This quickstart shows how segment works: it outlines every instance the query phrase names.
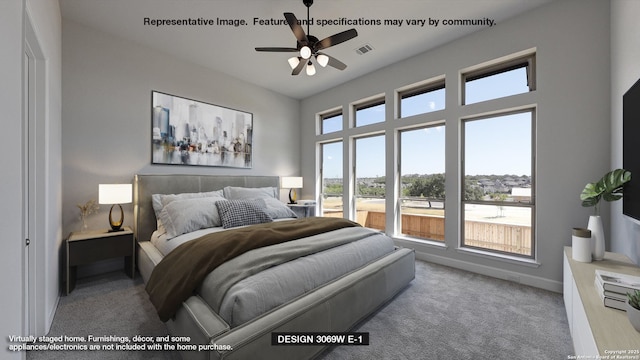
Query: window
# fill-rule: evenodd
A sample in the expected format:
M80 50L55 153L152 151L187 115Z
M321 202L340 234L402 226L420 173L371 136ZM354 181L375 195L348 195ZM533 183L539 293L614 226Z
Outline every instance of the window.
M403 92L400 93L400 117L402 118L434 111L445 109L445 86L443 81L442 83L424 88L415 89Z
M437 241L444 242L444 224L445 214L444 210L445 192L445 124L440 124L422 128L401 130L399 134L400 148L400 222L399 233L407 236Z
M321 112L321 132L316 139L317 150L322 153L318 187L321 211L326 216L340 216L354 220L364 226L380 230L406 241L418 241L431 246L445 245L512 261L531 262L536 256L535 176L537 99L534 49L525 51L464 69L444 69L448 73L457 72L460 76L454 81L446 81L444 73L391 90L394 94L382 93L353 101L347 114L342 114L340 106ZM461 103L444 102L454 94L461 94ZM387 191L386 185L391 183L395 186Z
M324 134L341 131L343 128L343 121L342 112L334 113L325 114L320 116L320 134Z
M386 171L385 164L385 140L384 135L368 136L354 139L355 163L354 185L355 193L354 205L355 211L355 220L364 226L385 231L385 175Z
M470 104L493 99L524 93L535 90L535 71L534 73L535 58L533 54L528 56L504 62L494 66L490 66L463 74L463 99L462 104Z
M321 209L323 216L336 217L343 217L343 141L334 142L321 144L321 157L322 161L321 170L322 189L321 200Z
M355 116L355 127L359 127L385 121L385 105L384 100L356 105L354 108Z
M463 139L462 200L461 218L463 219L463 246L527 257L533 257L534 253L534 159L534 110L519 111L486 117L467 119L462 122Z

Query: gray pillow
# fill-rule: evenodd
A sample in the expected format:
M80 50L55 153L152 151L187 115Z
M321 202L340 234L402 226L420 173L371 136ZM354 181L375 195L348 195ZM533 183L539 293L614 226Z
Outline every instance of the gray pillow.
M245 200L229 200L216 202L215 205L217 207L223 228L229 228L248 225L270 222L274 221L265 210L266 205L263 199L247 199Z
M273 219L286 218L297 218L297 215L287 206L279 200L274 198L262 198L266 205L266 211Z
M221 221L215 203L228 200L220 197L203 197L201 198L191 198L171 201L161 211L158 219L166 231L167 238L170 239L179 235L195 231L201 229L221 226Z
M223 189L224 197L230 200L250 199L261 198L278 198L278 187L247 188L243 187L236 187L228 186Z
M217 190L215 191L205 192L191 193L169 194L152 194L152 205L157 219L159 219L159 215L163 208L173 201L193 198L214 197L223 197L223 190Z

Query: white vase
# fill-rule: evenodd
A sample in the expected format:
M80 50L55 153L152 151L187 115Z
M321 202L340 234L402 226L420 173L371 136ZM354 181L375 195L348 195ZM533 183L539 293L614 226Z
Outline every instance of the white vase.
M601 260L604 258L605 248L605 242L603 226L601 217L598 215L591 215L589 219L587 229L591 230L592 246L592 254L593 260Z

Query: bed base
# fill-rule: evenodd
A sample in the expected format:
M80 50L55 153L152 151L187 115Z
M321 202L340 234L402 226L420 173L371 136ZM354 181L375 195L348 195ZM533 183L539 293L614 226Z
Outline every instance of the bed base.
M415 253L411 249L397 248L394 252L266 313L254 320L232 329L199 297L195 295L186 300L173 318L166 323L171 335L189 337L189 343L195 345L206 344L232 347L232 351L219 350L203 351L192 350L180 352L184 360L251 359L311 359L321 354L326 347L301 345L289 346L271 346L271 332L339 332L348 331L389 301L415 278ZM217 190L227 185L251 187L277 186L278 177L182 175L136 175L134 192L135 204L134 211L137 245L137 265L143 279L147 282L155 265L161 261L162 255L148 240L155 226L155 217L151 208L150 195L154 193L191 192Z
M172 336L188 336L194 345L204 344L229 345L233 351L180 351L182 358L186 360L253 359L259 354L259 359L311 359L321 354L326 347L301 345L291 346L271 346L271 332L339 332L348 331L372 313L385 304L408 285L415 278L415 255L412 249L399 248L392 253L368 265L273 310L250 322L232 329L198 296L193 296L184 302L174 318L166 323ZM138 254L140 271L146 282L147 276L145 272L155 263L153 251L149 253L144 250L151 248L142 243Z

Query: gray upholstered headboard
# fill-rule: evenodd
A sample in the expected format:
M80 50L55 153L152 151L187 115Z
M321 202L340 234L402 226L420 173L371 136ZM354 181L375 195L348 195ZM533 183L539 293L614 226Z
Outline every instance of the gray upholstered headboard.
M204 175L138 175L134 176L134 230L137 241L146 241L150 239L151 235L156 228L157 222L153 209L151 199L151 195L156 194L171 194L212 191L222 189L226 186L253 187L260 187L279 186L279 177L275 176L226 176Z

